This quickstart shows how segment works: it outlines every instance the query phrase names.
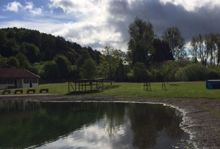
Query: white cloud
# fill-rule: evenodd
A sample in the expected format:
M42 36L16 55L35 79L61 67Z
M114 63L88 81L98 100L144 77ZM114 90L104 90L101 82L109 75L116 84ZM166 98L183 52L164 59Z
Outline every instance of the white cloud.
M40 8L35 8L33 3L31 2L26 2L26 6L25 4L24 9L28 11L33 15L41 15L42 13L42 9Z
M20 3L16 1L14 1L9 3L8 3L6 7L7 12L8 11L17 12L20 10L22 10L27 11L33 15L41 15L42 13L42 9L40 8L35 8L33 3L31 2L27 2L23 5Z
M58 35L59 35L64 37L69 40L80 43L81 44L85 46L92 46L93 48L100 49L104 47L105 45L109 45L114 47L126 49L126 44L128 44L124 42L120 32L116 31L114 27L110 25L108 21L111 16L111 15L108 10L109 5L111 0L75 0L50 0L50 7L53 8L59 8L63 10L65 14L72 15L77 18L77 21L64 24L64 25L65 26L53 34Z
M200 8L206 6L204 7L214 8L216 6L220 6L220 1L218 0L161 0L159 1L165 4L167 3L171 3L175 5L179 5L183 7L188 11L194 11Z
M6 7L6 10L14 12L18 12L20 8L21 9L22 8L22 4L16 1L14 1L9 3L8 3Z
M58 30L63 27L63 23L52 22L47 20L40 20L42 21L36 20L31 20L29 21L15 21L1 22L0 24L0 28L9 27L28 28L26 29L29 29L38 30L42 32L52 34Z
M124 50L127 50L128 34L128 26L133 20L137 16L144 19L151 19L152 24L156 22L155 26L162 30L166 27L177 23L175 22L186 22L187 26L193 25L193 21L197 19L191 19L190 14L196 13L195 11L203 7L209 9L216 6L220 6L220 0L49 0L49 13L45 13L44 6L38 8L29 0L24 3L14 2L8 4L8 10L16 12L20 10L27 12L33 16L41 15L40 21L33 17L33 21L10 21L5 27L11 26L23 27L31 29L36 29L48 33L61 36L71 41L76 42L85 46L91 46L94 48L101 49L107 45ZM168 3L169 3L179 6L186 8L178 14L185 13L182 15L183 21L175 20L178 17L166 17L166 15L173 12L169 9L169 5L163 6ZM196 25L197 33L205 30L203 26L204 24L202 20L202 25ZM61 9L64 13L60 16L51 12L56 12L56 9ZM207 23L207 30L214 29L216 28ZM161 5L168 10L161 11ZM189 33L188 28L192 27L188 27L183 33ZM53 20L47 19L49 18L53 18ZM54 20L58 20L55 23Z

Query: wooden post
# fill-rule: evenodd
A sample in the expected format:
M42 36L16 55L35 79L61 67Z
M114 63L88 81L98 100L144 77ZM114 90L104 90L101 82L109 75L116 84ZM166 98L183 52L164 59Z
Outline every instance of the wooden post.
M70 93L70 82L68 80L68 93Z

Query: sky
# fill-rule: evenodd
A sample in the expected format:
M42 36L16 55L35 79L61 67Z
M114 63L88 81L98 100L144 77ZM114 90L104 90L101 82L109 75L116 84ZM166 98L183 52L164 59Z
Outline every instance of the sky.
M162 35L166 28L173 26L178 27L186 41L190 41L191 37L200 33L203 34L213 32L220 33L220 0L0 0L0 28L13 27L19 27L37 30L41 32L52 34L56 36L61 36L70 41L79 43L83 46L90 46L95 49L101 50L106 46L111 46L118 49L125 50L127 49L127 45L129 38L128 30L129 24L133 22L136 17L152 23L154 27L154 31L159 38Z

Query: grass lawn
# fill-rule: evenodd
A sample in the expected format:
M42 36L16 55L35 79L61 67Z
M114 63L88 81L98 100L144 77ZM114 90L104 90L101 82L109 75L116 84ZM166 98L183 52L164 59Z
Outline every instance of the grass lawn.
M220 90L207 90L205 86L205 82L176 82L174 83L170 83L166 84L166 86L167 90L162 90L162 84L160 83L152 83L151 85L152 91L145 91L143 87L143 83L113 83L114 86L119 86L117 87L111 88L103 91L103 92L91 94L94 95L114 96L123 97L139 97L160 98L207 98L220 99ZM67 83L56 83L54 84L48 84L40 85L40 88L49 88L50 92L50 93L61 94L67 94L68 90ZM110 85L108 84L106 83L106 85Z

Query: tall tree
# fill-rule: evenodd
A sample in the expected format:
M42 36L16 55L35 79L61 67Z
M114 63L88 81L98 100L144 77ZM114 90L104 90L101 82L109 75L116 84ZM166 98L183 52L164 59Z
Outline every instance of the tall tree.
M27 56L28 60L32 63L37 62L39 57L39 53L40 51L38 47L33 44L27 43L23 43L21 47L21 51Z
M18 59L15 57L10 57L7 62L7 65L10 67L19 67L20 64L19 63Z
M192 37L191 43L192 49L191 53L193 58L193 61L196 62L198 61L197 57L198 59L198 44L197 37Z
M55 57L55 61L57 65L59 71L59 75L60 79L69 79L70 77L70 75L69 75L71 71L71 64L69 60L63 55L58 55Z
M90 58L90 59L85 60L85 61L82 67L82 78L87 79L95 79L96 75L96 64L93 59Z
M179 59L183 57L186 54L183 48L184 44L184 40L181 34L181 33L177 27L169 27L171 28L166 28L168 29L164 32L163 39L163 40L167 41L172 51L173 56L174 54L175 59Z
M154 36L153 27L151 23L147 23L142 20L138 18L136 18L134 22L131 25L130 23L129 30L130 38L128 48L129 52L129 56L133 65L134 64L137 62L140 62L146 64L150 63L149 62L150 56L152 52L153 46L153 42Z
M217 35L212 33L208 34L205 36L205 38L206 52L206 56L208 60L209 58L209 62L212 66L213 65L217 62L216 61L215 59L217 54L216 53L217 49L216 38L217 40Z
M161 62L169 60L174 60L171 50L168 43L165 41L158 39L154 39L154 40L153 44L154 48L152 55L152 61L155 62Z
M216 39L217 49L217 65L219 65L220 63L220 35L218 34Z
M204 37L200 34L197 36L195 36L195 40L196 40L198 47L198 51L197 49L198 55L198 57L203 65L204 64L206 63L206 53L205 55L206 51L206 50L204 42Z

